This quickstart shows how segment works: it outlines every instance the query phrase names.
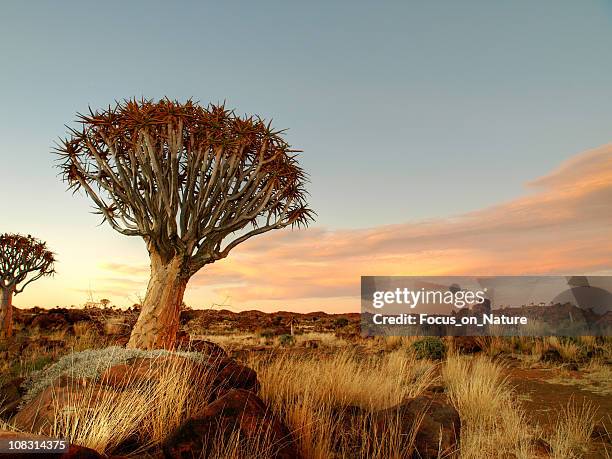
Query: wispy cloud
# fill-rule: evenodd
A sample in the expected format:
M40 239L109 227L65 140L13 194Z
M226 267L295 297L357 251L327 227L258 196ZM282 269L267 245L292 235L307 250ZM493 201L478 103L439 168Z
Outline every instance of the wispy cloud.
M189 297L197 304L211 295L228 296L237 307L255 307L324 309L332 302L354 309L358 309L360 275L509 274L595 273L612 270L612 143L577 155L549 174L527 183L527 192L518 198L487 208L452 217L351 230L336 230L317 227L302 231L275 231L242 244L226 259L204 268L191 280ZM105 265L105 269L143 280L149 274L147 265L131 266L114 263Z

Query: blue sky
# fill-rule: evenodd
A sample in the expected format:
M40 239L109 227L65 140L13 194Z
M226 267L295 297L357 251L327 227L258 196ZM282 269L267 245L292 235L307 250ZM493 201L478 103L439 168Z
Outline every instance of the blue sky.
M113 233L90 214L88 199L70 196L56 175L50 148L79 111L103 106L128 96L193 98L204 103L223 101L241 113L257 113L288 130L287 139L303 151L302 163L311 175L311 204L319 215L317 226L341 229L362 228L459 214L508 200L523 192L525 182L544 175L574 154L612 141L612 3L600 1L299 2L147 2L5 1L0 8L0 139L2 215L0 231L32 232L61 247L60 260L118 254L135 259L142 256L142 245Z

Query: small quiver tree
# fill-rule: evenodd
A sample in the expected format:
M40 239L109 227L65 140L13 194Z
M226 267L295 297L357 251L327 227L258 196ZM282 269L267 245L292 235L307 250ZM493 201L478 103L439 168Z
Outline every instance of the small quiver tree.
M70 137L60 142L56 152L61 156L63 175L71 188L84 190L105 220L117 231L125 235L143 237L150 256L151 275L139 317L127 346L141 348L170 348L174 346L179 325L180 309L188 280L204 266L226 257L233 248L252 237L274 229L308 224L314 214L306 206L304 184L306 180L293 152L280 134L258 117L240 117L220 106L202 107L190 101L182 103L165 99L158 102L129 100L103 110L79 116L80 128L70 130Z
M293 336L295 335L295 328L298 324L299 323L296 317L295 316L291 316L288 321L288 323L290 327L290 335Z
M40 278L54 273L54 254L46 248L46 244L30 236L7 233L0 235L0 338L6 339L12 336L13 309L12 304L13 296L22 292L27 285Z

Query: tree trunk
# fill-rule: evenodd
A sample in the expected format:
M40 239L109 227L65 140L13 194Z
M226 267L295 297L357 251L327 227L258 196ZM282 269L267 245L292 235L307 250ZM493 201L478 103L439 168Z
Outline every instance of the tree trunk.
M13 317L13 308L12 303L13 289L11 286L6 288L0 288L0 339L6 339L12 337Z
M189 279L183 272L181 259L175 258L165 264L156 253L151 253L151 275L145 296L138 319L132 331L127 347L145 349L170 349L174 347L179 326L180 311L186 286Z

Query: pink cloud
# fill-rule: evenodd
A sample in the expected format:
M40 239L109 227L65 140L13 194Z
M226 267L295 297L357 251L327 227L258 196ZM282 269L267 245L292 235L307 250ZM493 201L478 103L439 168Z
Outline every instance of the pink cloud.
M529 182L527 193L515 199L487 208L452 217L351 230L338 230L316 227L301 231L276 231L253 239L236 248L228 258L204 268L190 282L191 298L197 301L201 290L230 298L235 307L249 308L273 304L286 309L322 309L331 302L339 302L346 308L358 309L360 275L511 274L595 273L612 269L612 143L574 156L548 175ZM114 264L106 268L127 275L146 276L147 266L132 267Z

